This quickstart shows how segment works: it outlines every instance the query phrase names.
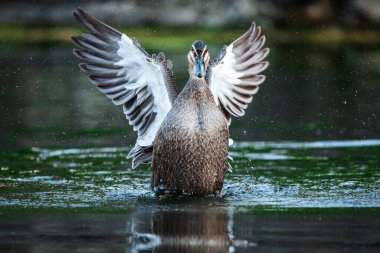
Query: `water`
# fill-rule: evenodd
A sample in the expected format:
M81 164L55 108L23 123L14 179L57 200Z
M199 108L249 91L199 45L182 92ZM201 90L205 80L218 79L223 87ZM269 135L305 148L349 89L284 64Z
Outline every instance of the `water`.
M129 169L131 164L125 158L130 148L120 147L86 148L36 148L2 153L1 184L0 251L10 252L151 252L214 252L279 252L307 251L312 252L334 252L338 249L349 249L353 252L375 252L379 251L380 225L380 171L378 167L380 160L380 140L363 141L275 142L253 142L235 143L231 149L230 155L234 158L232 172L228 173L222 193L219 197L190 198L186 196L169 198L153 196L149 188L149 166L133 170Z
M149 189L150 175L149 165L130 170L131 162L125 158L136 138L119 108L115 107L94 88L78 70L69 45L22 46L2 45L0 49L0 115L1 121L0 130L0 252L299 252L378 252L380 247L380 141L379 136L380 90L378 85L380 61L379 49L344 46L338 48L273 45L267 80L242 119L234 119L231 128L231 137L234 141L230 149L233 171L227 174L222 194L216 197L192 198L187 196L168 198L154 196ZM186 53L173 51L167 55L174 61L176 78L181 87L186 80Z
M301 141L324 140L379 139L380 90L378 86L380 62L380 57L378 49L343 46L338 48L305 47L299 45L283 46L269 45L271 49L269 60L271 64L266 73L268 77L246 112L246 116L240 119L235 119L231 127L231 137L237 141L275 141L294 140ZM5 44L1 48L1 61L0 80L2 84L0 92L0 114L1 120L0 147L11 148L58 146L66 147L81 146L127 146L134 142L135 136L127 124L121 108L115 107L91 85L84 74L79 72L76 59L73 55L71 45L59 46L39 46L18 47ZM178 86L182 87L188 78L186 52L171 51L166 56L174 61L174 72ZM211 56L216 55L218 46L210 47Z

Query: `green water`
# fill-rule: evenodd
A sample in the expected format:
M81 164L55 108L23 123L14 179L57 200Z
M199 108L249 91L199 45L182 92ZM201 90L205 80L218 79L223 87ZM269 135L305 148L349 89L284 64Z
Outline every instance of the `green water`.
M286 210L292 208L365 208L380 207L380 140L370 140L368 141L343 141L303 143L259 142L237 143L230 148L233 170L227 176L221 197L234 207L243 207L253 211L258 207L262 210ZM87 207L104 209L108 207L126 209L131 207L130 202L137 198L155 199L154 195L150 190L150 167L146 166L132 170L130 160L125 159L130 148L118 147L105 147L101 148L79 148L73 149L35 148L18 151L3 152L1 156L2 163L0 183L2 187L1 200L3 206L32 207L53 207L70 208Z
M34 148L17 151L6 151L1 153L0 202L0 251L13 252L67 252L75 249L87 252L146 252L154 249L159 252L190 250L190 252L227 252L232 249L242 253L257 250L264 252L290 251L295 250L314 252L337 252L331 249L348 248L353 251L375 252L379 249L380 227L380 140L362 141L286 142L248 142L236 143L230 148L233 170L226 177L224 189L219 197L192 198L187 196L177 197L157 197L149 190L150 172L148 165L131 171L130 161L125 158L130 148L118 147L86 148Z
M16 46L0 45L0 109L0 252L258 252L379 252L380 242L380 128L378 117L380 110L379 68L380 58L378 49L353 46L325 47L272 44L267 80L249 108L244 118L234 119L230 129L231 138L235 141L230 148L233 170L227 174L222 195L196 198L186 196L169 198L157 197L149 190L150 168L146 165L131 171L131 160L125 159L135 140L135 135L128 125L120 108L116 108L93 87L78 69L70 45ZM182 87L186 79L186 52L172 51L166 56L173 60L178 86ZM209 50L215 56L218 44Z
M157 197L149 190L150 174L148 165L131 171L129 161L124 159L130 148L116 147L63 149L51 148L36 148L1 153L0 208L0 250L62 252L78 249L85 251L102 252L144 252L154 250L160 252L187 250L191 252L227 252L233 250L240 252L250 252L255 249L264 252L290 252L294 250L314 252L333 252L337 249L346 248L353 252L375 252L379 250L380 227L380 140L363 141L285 142L254 142L236 143L230 148L233 170L227 175L224 188L220 196L216 197L193 198L188 196L170 197Z

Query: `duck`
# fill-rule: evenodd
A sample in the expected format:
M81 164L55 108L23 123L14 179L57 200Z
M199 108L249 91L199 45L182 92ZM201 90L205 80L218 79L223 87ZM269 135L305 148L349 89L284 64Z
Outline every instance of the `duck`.
M269 48L264 48L266 38L254 21L245 33L228 45L224 45L215 58L211 60L207 45L202 39L193 42L187 54L189 78L182 91L178 92L173 74L171 61L166 59L164 53L150 54L145 51L138 41L95 18L79 7L73 14L74 18L88 30L84 34L70 37L76 47L72 52L80 60L79 69L87 75L91 83L117 106L122 106L126 118L137 134L136 144L128 154L127 159L132 158L132 169L144 163L150 163L152 172L150 185L153 192L160 193L172 193L194 195L217 195L221 193L225 176L230 166L228 161L229 129L232 117L241 117L266 78L262 72L270 65L265 59L269 53Z

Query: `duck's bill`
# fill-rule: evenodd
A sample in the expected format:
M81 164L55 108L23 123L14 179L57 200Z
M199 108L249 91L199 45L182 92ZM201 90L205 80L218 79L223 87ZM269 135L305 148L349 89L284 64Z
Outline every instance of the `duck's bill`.
M200 77L198 78L203 77L206 75L205 67L203 59L203 57L199 56L197 56L195 61L194 72L195 76Z

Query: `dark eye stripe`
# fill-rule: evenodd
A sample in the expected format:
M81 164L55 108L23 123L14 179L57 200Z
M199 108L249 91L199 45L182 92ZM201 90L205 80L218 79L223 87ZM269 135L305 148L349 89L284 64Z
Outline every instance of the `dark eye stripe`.
M195 56L197 53L197 52L195 48L193 44L191 50L192 51Z
M197 50L193 47L195 46L192 46L191 50L190 50L194 58L198 56L198 55L202 55L200 56L205 57L208 52L208 50L207 46L205 47L203 51L199 50Z
M207 47L203 52L202 56L204 57L206 55L208 51Z

